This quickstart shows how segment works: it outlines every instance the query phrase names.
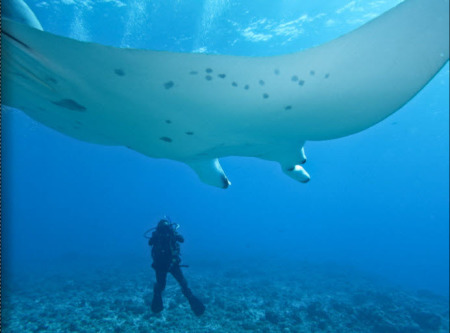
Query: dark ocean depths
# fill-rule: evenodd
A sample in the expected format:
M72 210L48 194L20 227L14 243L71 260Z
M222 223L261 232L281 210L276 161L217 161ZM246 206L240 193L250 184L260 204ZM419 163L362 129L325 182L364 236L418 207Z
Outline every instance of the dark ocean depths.
M2 331L14 332L448 332L449 247L449 64L412 100L392 116L366 131L338 140L306 143L307 169L313 178L306 186L285 176L277 164L252 158L223 158L222 165L233 185L224 191L203 184L187 166L174 161L152 159L122 147L108 147L80 142L43 126L16 110L2 106L2 210ZM175 51L254 56L275 55L298 51L326 42L352 30L398 4L398 0L373 1L325 0L316 1L224 0L183 1L179 0L131 1L109 0L71 0L51 1L31 0L27 1L47 31L72 38L115 46ZM178 224L186 240L181 249L186 279L208 308L201 318L194 317L171 276L164 297L165 311L154 316L149 309L154 278L149 249L143 233L166 215Z

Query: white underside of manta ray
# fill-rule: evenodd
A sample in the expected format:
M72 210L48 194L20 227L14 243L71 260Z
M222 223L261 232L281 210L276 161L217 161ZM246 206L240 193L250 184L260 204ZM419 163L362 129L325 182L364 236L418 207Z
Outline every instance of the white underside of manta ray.
M297 53L268 57L246 57L165 52L133 49L123 49L78 41L44 32L36 17L22 0L4 0L2 4L2 103L21 110L34 119L60 132L81 140L106 145L122 145L151 157L181 161L191 166L205 183L225 188L230 184L217 159L228 156L250 156L279 162L284 172L296 180L307 182L310 176L300 165L306 161L303 149L304 141L334 139L361 131L379 122L400 108L428 83L449 59L449 0L408 0L349 34L322 45Z

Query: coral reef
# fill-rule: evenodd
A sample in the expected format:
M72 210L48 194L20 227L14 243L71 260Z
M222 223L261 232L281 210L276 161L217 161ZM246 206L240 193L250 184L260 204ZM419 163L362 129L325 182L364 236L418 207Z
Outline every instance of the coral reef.
M167 287L164 293L164 311L157 315L151 314L150 307L152 296L153 272L148 264L131 262L123 265L114 264L101 266L69 266L64 270L38 271L6 277L2 296L2 332L219 332L355 332L394 333L449 332L449 300L426 291L409 291L347 268L306 263L297 263L289 267L285 265L252 266L236 263L231 266L220 265L194 264L184 272L194 293L200 297L208 308L201 318L194 315L174 279L169 277Z

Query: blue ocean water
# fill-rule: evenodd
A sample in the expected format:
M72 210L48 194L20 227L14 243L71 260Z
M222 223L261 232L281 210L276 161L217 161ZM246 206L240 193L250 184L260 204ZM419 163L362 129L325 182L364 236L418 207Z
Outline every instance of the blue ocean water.
M6 273L23 271L32 266L44 271L49 262L75 257L110 258L130 255L149 260L149 249L142 234L164 215L179 223L186 242L182 248L185 262L246 260L272 267L284 259L345 265L379 276L405 288L427 290L446 296L449 291L449 70L448 63L418 95L394 115L366 131L338 140L306 143L308 170L313 179L305 186L285 176L277 164L252 158L230 157L223 159L222 166L233 184L228 190L220 190L203 184L187 166L172 161L151 159L122 147L107 147L77 141L45 127L16 110L2 108L2 239L3 267ZM292 0L279 1L221 0L188 1L172 0L157 1L83 0L42 1L27 1L46 30L59 35L116 46L187 52L256 56L281 54L298 51L326 42L354 29L399 3L398 0L374 1L325 0L304 2Z

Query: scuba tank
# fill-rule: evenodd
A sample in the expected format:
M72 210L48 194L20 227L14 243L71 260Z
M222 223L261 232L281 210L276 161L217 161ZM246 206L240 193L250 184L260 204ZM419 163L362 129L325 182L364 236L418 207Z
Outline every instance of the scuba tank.
M177 234L176 230L180 227L179 224L171 222L169 218L165 217L164 219L161 219L157 226L147 230L144 234L144 237L152 240L150 245L152 246L152 255L154 262L175 264L179 264L180 260L180 246L177 240ZM150 232L154 232L150 235Z

